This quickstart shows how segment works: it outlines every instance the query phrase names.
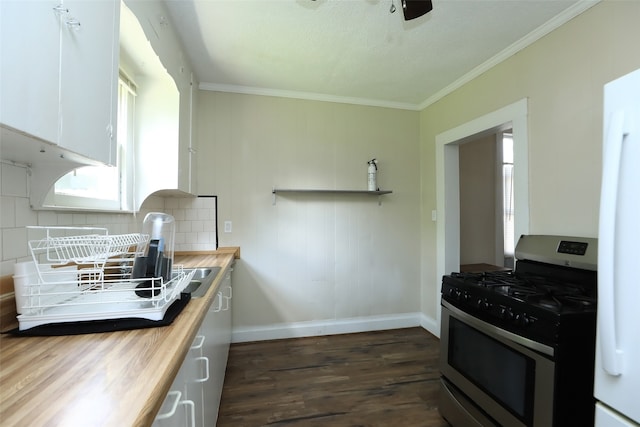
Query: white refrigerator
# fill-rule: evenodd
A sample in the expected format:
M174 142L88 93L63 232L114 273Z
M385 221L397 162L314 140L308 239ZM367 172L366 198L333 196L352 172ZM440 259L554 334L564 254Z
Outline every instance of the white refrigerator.
M598 246L598 313L594 393L597 399L595 427L640 427L640 162L640 69L604 85L604 126L603 159Z

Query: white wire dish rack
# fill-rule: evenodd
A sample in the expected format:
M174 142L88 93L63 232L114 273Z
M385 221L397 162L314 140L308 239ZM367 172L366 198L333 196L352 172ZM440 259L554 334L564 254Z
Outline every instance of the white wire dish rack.
M20 287L21 313L18 317L20 331L43 325L58 323L134 318L161 321L169 307L178 297L193 277L194 271L187 273L181 265L174 265L170 280L165 282L163 277L138 279L131 279L135 258L145 255L141 251L149 240L149 236L140 233L109 235L105 228L64 227L29 227L41 229L46 234L45 238L28 241L33 260L26 268L24 285ZM140 291L146 291L146 297L139 296Z

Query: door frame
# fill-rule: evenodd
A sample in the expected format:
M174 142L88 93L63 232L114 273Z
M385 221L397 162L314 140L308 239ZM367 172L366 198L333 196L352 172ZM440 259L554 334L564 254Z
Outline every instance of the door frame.
M528 145L528 127L527 122L528 100L525 98L437 135L436 136L436 191L437 211L436 244L436 309L437 331L440 331L440 285L443 275L459 270L460 254L459 152L459 145L487 135L512 128L514 148L514 193L515 229L514 238L529 232Z

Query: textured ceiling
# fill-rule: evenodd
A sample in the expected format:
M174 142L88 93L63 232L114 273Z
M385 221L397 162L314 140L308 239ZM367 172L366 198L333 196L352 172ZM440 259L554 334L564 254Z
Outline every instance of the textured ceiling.
M417 19L404 21L398 0L166 0L172 22L182 39L202 89L264 94L413 109L423 108L448 91L503 59L590 7L597 2L580 0L433 0L433 11ZM392 1L399 10L390 14Z

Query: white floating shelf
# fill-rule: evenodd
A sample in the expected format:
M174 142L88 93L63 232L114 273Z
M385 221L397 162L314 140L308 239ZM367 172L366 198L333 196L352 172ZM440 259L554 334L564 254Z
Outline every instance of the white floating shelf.
M276 205L275 195L279 193L294 193L317 194L341 194L345 195L350 194L354 194L373 195L378 196L392 193L392 190L379 190L375 191L363 190L348 190L326 189L289 189L273 188L272 192L273 194L273 204ZM381 205L380 196L377 203Z
M275 188L271 191L275 194L278 193L323 193L346 194L361 194L380 195L392 193L392 190L379 190L375 191L361 190L342 190L320 189L281 189Z

